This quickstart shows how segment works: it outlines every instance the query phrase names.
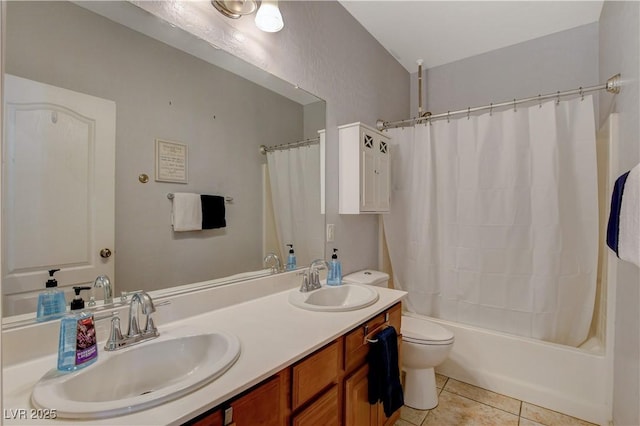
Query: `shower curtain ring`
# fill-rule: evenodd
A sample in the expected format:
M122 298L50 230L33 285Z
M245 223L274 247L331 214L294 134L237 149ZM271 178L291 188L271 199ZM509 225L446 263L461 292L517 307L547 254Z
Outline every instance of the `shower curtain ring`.
M579 92L581 97L581 101L584 101L584 95L583 88L581 87L579 87Z
M449 124L450 120L450 111L448 111L447 114L447 121Z
M516 112L517 112L516 105L516 100L514 97L513 102L513 111Z
M557 94L556 105L559 105L560 103L560 91L557 91Z
M493 105L494 104L490 103L490 116L492 116L492 113Z
M470 118L470 107L468 107L467 112L467 120L471 119Z
M543 107L542 106L541 98L541 94L538 95L539 108Z

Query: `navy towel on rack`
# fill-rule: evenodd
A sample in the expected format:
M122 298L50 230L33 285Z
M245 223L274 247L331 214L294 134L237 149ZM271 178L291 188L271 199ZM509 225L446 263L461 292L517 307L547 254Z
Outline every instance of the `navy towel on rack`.
M374 342L369 342L369 347L368 361L369 365L368 380L368 398L370 404L375 404L379 401L382 401L385 414L388 418L404 404L403 393L400 381L399 363L397 345L397 335L396 331L393 327L389 326L375 335L373 338Z
M225 200L223 196L205 195L201 195L202 215L202 229L209 229L222 228L226 227L225 210Z
M606 238L607 244L616 254L619 258L619 223L622 204L626 180L630 172L626 172L615 181L614 187L612 192L610 214L607 229L607 236Z

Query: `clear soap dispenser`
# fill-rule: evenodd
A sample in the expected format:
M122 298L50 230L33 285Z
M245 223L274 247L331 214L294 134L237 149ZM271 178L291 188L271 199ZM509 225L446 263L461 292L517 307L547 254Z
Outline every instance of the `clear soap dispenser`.
M329 265L330 267L329 272L327 278L327 285L333 286L337 286L342 284L342 272L341 263L338 259L337 253L338 249L334 248L331 260Z
M292 243L287 245L289 248L289 253L287 258L286 269L287 270L295 270L296 268L296 258Z
M47 272L49 272L49 278L45 285L46 286L46 290L39 294L38 299L36 320L40 322L60 318L66 313L66 301L63 290L57 287L58 283L53 274L61 269L52 269Z
M61 371L73 371L88 366L97 360L98 353L96 333L93 314L89 313L83 311L85 304L79 293L83 290L91 290L91 287L82 287L74 286L75 297L71 304L71 311L62 318L60 326L58 357L58 363L57 368Z

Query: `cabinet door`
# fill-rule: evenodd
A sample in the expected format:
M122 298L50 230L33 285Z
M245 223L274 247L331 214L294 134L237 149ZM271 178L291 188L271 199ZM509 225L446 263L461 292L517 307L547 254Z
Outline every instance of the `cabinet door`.
M212 412L198 419L187 423L190 426L223 426L223 416L222 412L219 408L218 410Z
M378 412L378 404L374 405L369 404L368 397L368 365L366 363L345 381L345 426L368 426L377 424Z
M298 426L341 425L341 414L338 387L339 386L335 385L317 400L294 417L292 423L293 426Z
M360 184L360 211L376 211L376 152L378 149L378 142L375 135L363 128L361 135Z
M390 159L389 146L388 142L385 138L379 137L378 140L375 162L375 207L377 211L386 212L390 211Z
M282 426L285 422L285 414L283 411L281 401L284 391L282 387L285 386L280 376L275 376L247 394L232 402L230 405L233 410L232 421L234 426Z

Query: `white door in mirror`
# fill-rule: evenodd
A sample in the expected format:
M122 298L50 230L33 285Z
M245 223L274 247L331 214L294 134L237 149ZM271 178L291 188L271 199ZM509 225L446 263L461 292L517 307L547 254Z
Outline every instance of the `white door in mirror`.
M5 79L5 99L6 135L4 146L6 158L3 164L3 257L5 261L2 279L2 289L5 299L3 316L35 311L38 293L45 289L48 268L60 268L57 278L60 286L71 286L92 283L98 275L114 276L114 256L101 257L101 249L114 247L115 149L115 102L6 74Z

